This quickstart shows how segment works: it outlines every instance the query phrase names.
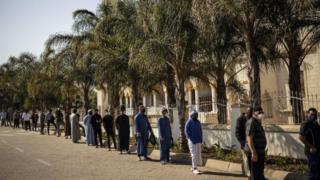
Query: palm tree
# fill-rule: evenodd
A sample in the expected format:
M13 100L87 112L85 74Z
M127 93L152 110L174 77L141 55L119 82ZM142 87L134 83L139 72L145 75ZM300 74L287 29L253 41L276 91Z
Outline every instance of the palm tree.
M192 23L191 14L191 1L187 0L169 1L163 0L156 3L153 19L151 26L153 30L152 35L147 39L139 50L139 56L141 66L145 66L145 68L151 68L150 64L155 67L168 66L172 71L174 75L174 84L176 89L180 131L180 142L179 146L182 151L186 151L187 150L185 134L184 133L184 126L186 118L185 83L188 78L193 75L196 64L193 60L194 50L195 52L194 43L196 36L196 29Z
M218 109L217 115L219 123L226 123L227 117L227 88L232 89L236 89L239 94L243 93L243 88L240 82L236 81L236 75L247 67L238 65L244 63L243 62L242 53L244 49L244 43L234 27L232 25L229 18L225 16L219 16L211 17L211 11L204 11L203 4L199 1L194 1L193 6L195 21L197 23L200 34L199 41L199 49L196 57L200 59L203 65L203 71L208 73L209 77L213 78L216 83L212 85L216 88L217 95L216 102ZM239 69L236 69L237 65Z
M93 52L92 48L95 44L94 40L93 29L95 27L98 18L92 13L88 11L84 10L76 10L74 14L75 23L74 23L73 27L77 33L76 35L70 34L56 34L52 36L47 40L46 45L48 49L56 47L62 48L61 52L57 54L69 53L69 57L73 58L72 69L72 76L74 81L81 90L83 95L83 99L85 112L87 112L90 107L90 96L94 83L94 79L96 67L96 63L93 58ZM87 21L92 23L88 25Z
M260 62L265 63L264 55L263 55L265 44L269 42L265 40L260 38L264 36L266 32L269 32L265 17L264 16L264 4L262 0L208 0L204 1L207 11L211 12L219 16L219 14L223 14L230 17L233 24L241 36L245 44L246 50L247 65L248 71L248 76L250 88L249 95L252 99L251 100L252 107L261 106L261 98L260 75Z
M303 97L301 87L301 79L300 68L303 63L306 56L317 46L320 41L320 21L319 12L320 8L318 3L310 0L303 1L295 0L289 0L279 1L273 0L265 2L269 8L268 15L273 27L277 34L278 42L278 55L284 64L288 67L289 73L289 84L292 108L293 110L293 118L296 123L302 120L304 116L302 99Z

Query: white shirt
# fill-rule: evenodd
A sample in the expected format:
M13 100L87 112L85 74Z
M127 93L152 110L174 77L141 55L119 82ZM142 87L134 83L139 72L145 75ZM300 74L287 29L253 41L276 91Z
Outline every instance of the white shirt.
M30 119L30 115L27 113L23 113L22 118L24 121L29 121Z

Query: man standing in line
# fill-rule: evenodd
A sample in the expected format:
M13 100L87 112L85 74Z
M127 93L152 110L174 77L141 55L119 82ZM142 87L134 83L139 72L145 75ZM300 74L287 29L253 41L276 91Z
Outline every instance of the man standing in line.
M79 117L77 113L77 109L75 107L72 111L72 114L70 115L71 129L71 138L73 143L78 143L81 138L80 134Z
M45 115L43 111L41 111L40 116L40 134L44 135L42 134L44 134L45 120Z
M32 131L37 131L37 126L39 117L35 110L34 109L31 116L32 124Z
M192 161L192 170L193 174L197 175L201 173L200 172L198 169L198 166L202 166L203 162L202 161L201 150L201 146L203 141L203 137L201 124L199 120L198 119L198 112L194 110L190 113L190 117L188 121L186 122L185 127L185 134L188 141L188 144L191 155Z
M60 137L61 135L61 129L60 129L63 124L63 114L60 109L59 107L56 112L56 118L57 132L57 136Z
M308 161L309 171L309 179L312 180L319 180L320 178L320 126L318 122L317 124L317 110L314 108L310 108L308 111L308 115L307 120L302 123L300 129L300 136L299 138L305 146L305 153L307 157Z
M164 107L161 112L162 113L162 117L160 117L157 124L158 128L159 137L160 143L160 160L163 165L170 162L170 151L172 135L170 121L168 117L167 118L168 110Z
M31 131L30 116L27 110L25 110L25 111L22 115L22 119L24 122L24 126L26 132L29 128L29 131Z
M144 160L149 160L151 159L147 156L148 150L148 142L149 134L150 132L153 136L153 132L149 121L146 115L145 114L145 107L142 105L139 106L139 111L135 117L135 124L137 141L137 151L138 159L139 161Z
M99 137L100 147L104 147L102 140L102 131L101 127L102 119L98 112L98 109L95 109L94 114L92 117L92 121L91 121L94 131L94 136L95 140L96 148L98 148L98 139L97 139L99 135Z
M52 113L52 111L50 108L47 114L46 113L46 118L45 118L47 122L47 132L49 136L50 134L50 124L54 124L52 125L56 128L55 129L54 135L55 135L57 131L57 127L54 121L55 118L54 117Z
M94 131L92 125L91 120L92 122L92 110L90 109L87 114L83 119L83 120L85 127L86 140L86 144L89 146L91 146L95 145Z
M246 142L246 123L252 116L252 109L251 107L247 109L247 112L242 114L237 120L237 122L235 131L236 137L240 144L241 148L242 158L243 158L242 167L244 173L250 180L250 164L248 161L248 159L246 151L244 149Z
M246 151L248 152L248 157L250 158L249 162L251 163L250 169L251 167L251 179L254 180L265 180L264 173L265 151L267 144L266 136L265 133L264 129L262 125L262 121L264 117L264 113L262 108L260 107L256 107L253 109L253 113L251 119L247 121L246 126L246 139L247 143L245 146Z
M14 121L14 128L20 128L19 126L20 122L19 124L20 118L20 113L17 111L15 111L13 115Z
M110 152L111 150L110 136L111 136L114 146L115 149L117 149L117 146L115 138L114 127L114 122L113 117L110 113L108 109L106 109L105 112L105 116L103 118L103 125L106 132L107 138L107 142L109 150Z
M130 133L130 127L129 118L125 113L126 109L124 105L122 105L120 109L121 111L121 115L119 115L116 119L116 126L118 131L119 139L119 149L121 155L124 149L128 154L130 153L129 149Z

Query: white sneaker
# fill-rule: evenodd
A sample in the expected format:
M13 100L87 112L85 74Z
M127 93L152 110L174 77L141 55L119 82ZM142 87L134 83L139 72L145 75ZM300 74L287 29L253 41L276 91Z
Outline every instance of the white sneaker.
M196 169L192 171L194 173L192 174L199 175L200 173L201 172L197 169Z

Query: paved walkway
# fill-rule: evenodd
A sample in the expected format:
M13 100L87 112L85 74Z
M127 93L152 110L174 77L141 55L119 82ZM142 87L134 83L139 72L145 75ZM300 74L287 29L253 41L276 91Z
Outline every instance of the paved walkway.
M190 170L191 165L172 164L163 166L157 161L146 161L138 162L135 155L120 155L115 151L110 151L101 148L89 147L83 143L77 144L73 144L70 140L63 137L58 138L54 136L40 135L38 133L26 132L20 129L14 130L10 128L0 128L0 180L22 180L69 179L87 179L91 180L100 179L162 179L181 179L185 180L190 179L210 179L217 180L221 179L225 180L242 179L247 179L238 175L216 171L215 170L202 168L203 174L198 176L193 175Z

